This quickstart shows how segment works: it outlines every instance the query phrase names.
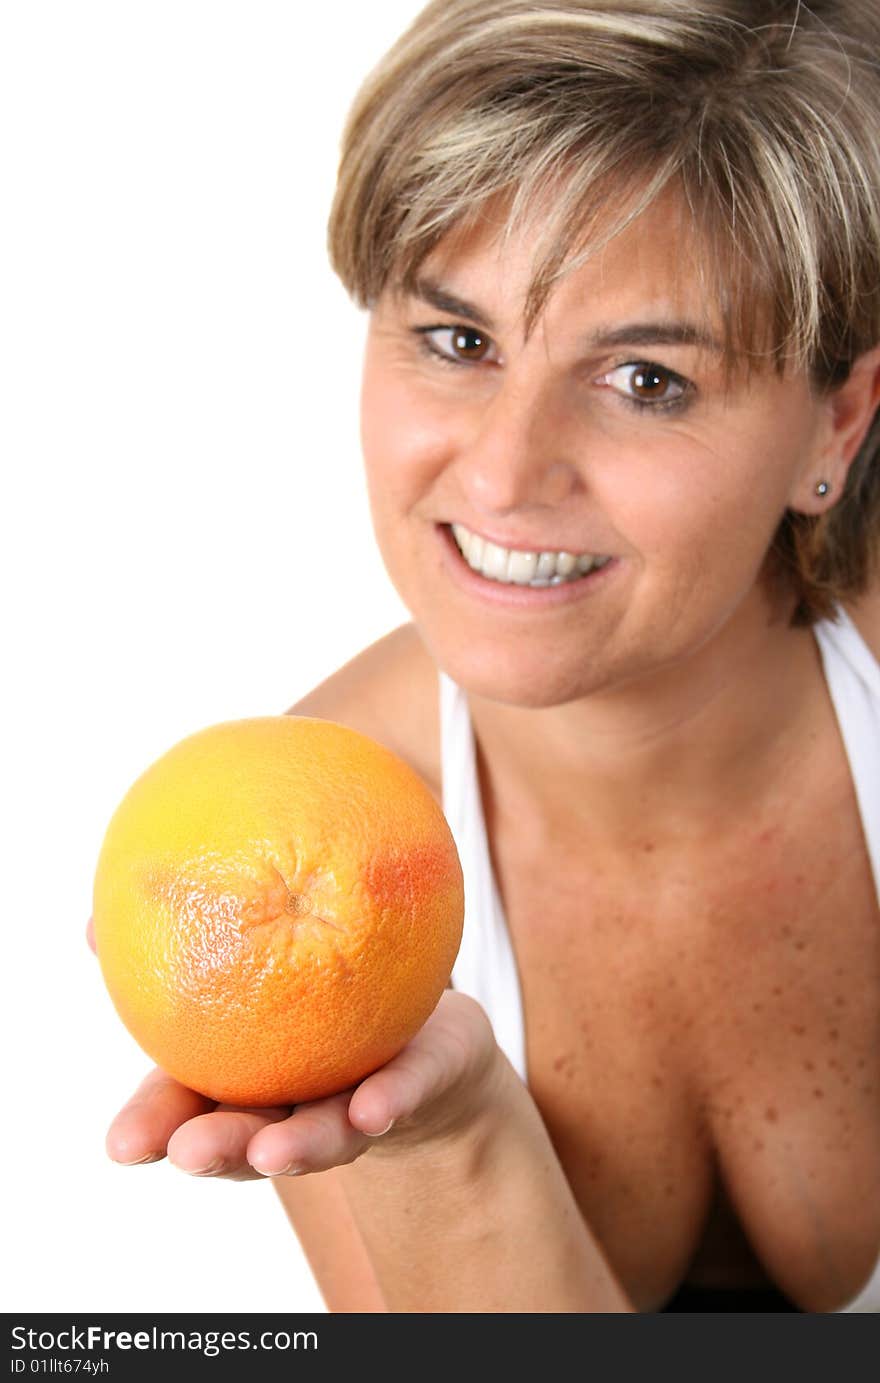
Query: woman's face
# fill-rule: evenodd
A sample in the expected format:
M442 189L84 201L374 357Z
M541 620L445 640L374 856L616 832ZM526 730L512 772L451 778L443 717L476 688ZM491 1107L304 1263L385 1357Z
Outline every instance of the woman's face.
M362 436L374 528L391 578L438 664L469 691L501 701L532 706L553 705L643 679L695 656L723 631L769 618L761 571L769 545L786 507L810 509L828 441L828 401L813 395L805 376L780 377L770 368L725 380L717 316L701 295L691 253L680 237L674 207L658 205L612 242L600 256L561 280L527 342L524 338L524 305L535 239L527 232L502 244L486 229L446 240L426 260L416 296L383 295L370 320L362 393ZM470 554L470 566L453 536L453 526Z

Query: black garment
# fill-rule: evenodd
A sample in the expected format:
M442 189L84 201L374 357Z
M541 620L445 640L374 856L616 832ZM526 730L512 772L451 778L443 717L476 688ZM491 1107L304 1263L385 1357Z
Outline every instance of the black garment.
M765 1312L794 1312L800 1310L784 1294L773 1288L738 1289L734 1288L714 1289L683 1285L662 1309L662 1311L696 1312L737 1312L742 1313Z

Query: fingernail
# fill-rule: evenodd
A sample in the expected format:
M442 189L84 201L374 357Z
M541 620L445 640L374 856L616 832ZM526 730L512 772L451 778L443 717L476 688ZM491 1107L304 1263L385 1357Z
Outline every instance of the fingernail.
M385 1127L376 1133L367 1133L366 1136L375 1138L383 1136L390 1131L394 1124L395 1120L391 1119Z
M262 1175L269 1177L282 1176L295 1176L304 1173L307 1169L303 1165L291 1163L279 1168L268 1165L266 1161L258 1157L257 1159L249 1159L253 1169Z
M200 1167L186 1167L179 1164L174 1164L178 1169L187 1174L193 1176L209 1176L217 1174L224 1170L224 1163L220 1160L216 1159L208 1164Z

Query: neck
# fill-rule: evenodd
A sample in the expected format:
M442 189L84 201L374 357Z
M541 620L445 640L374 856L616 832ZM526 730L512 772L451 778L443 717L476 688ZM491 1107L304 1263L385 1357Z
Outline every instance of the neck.
M588 831L595 842L629 849L636 839L646 844L720 829L772 795L774 784L784 783L787 767L803 759L805 739L815 728L818 652L810 629L791 628L786 618L770 615L762 604L761 613L743 610L688 660L637 682L552 708L522 708L470 696L469 703L488 791L497 811L528 823L543 838L564 841Z

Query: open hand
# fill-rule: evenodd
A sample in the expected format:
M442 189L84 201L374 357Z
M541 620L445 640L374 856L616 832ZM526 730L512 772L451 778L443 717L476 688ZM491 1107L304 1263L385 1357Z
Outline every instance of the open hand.
M329 1097L290 1107L250 1109L219 1104L189 1089L156 1067L113 1120L105 1140L109 1157L123 1164L141 1164L167 1157L176 1167L192 1175L219 1176L236 1180L319 1171L350 1163L367 1150L448 1136L465 1127L487 1099L501 1058L488 1019L479 1004L467 996L447 989L424 1027L392 1060L352 1088ZM95 950L91 919L86 934Z

